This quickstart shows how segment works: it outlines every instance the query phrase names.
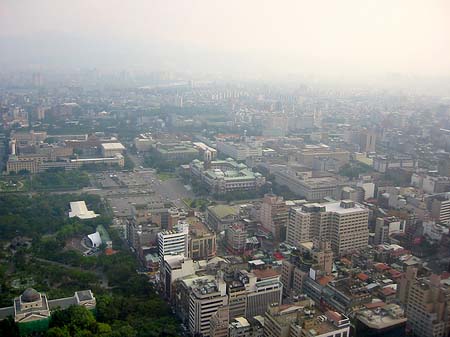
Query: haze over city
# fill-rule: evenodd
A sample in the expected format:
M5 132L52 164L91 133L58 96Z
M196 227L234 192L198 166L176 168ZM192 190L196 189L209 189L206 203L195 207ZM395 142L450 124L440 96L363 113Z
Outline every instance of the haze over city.
M0 0L0 337L450 337L450 0L239 0Z
M392 1L388 0L368 1L349 0L341 1L181 1L127 1L105 0L55 1L5 0L0 3L0 43L3 47L0 57L0 65L11 67L100 67L117 69L132 68L153 70L196 71L230 74L249 74L259 76L278 76L291 73L354 78L361 78L392 73L410 76L435 77L448 77L450 73L450 26L448 22L450 3L444 0L420 1Z

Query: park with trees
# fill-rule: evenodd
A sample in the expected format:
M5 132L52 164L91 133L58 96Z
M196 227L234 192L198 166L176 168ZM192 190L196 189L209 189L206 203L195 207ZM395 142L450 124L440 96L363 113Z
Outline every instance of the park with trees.
M14 298L20 295L26 287L31 286L41 292L46 293L49 299L70 296L77 290L91 289L97 300L97 307L94 313L81 308L71 308L53 315L46 336L130 336L135 337L158 336L179 336L179 324L171 312L169 307L158 295L146 275L138 274L138 262L122 241L118 233L108 226L111 222L107 207L98 196L93 195L49 194L28 195L22 194L0 195L0 278L1 282L0 307L11 306ZM114 243L113 247L116 253L112 255L84 256L78 251L71 249L66 244L72 236L91 234L100 223L107 228ZM102 216L88 220L69 218L67 214L70 201L85 200L88 207ZM18 331L13 319L0 321L0 336L17 336ZM23 237L31 240L31 245L12 248L7 244L17 237Z

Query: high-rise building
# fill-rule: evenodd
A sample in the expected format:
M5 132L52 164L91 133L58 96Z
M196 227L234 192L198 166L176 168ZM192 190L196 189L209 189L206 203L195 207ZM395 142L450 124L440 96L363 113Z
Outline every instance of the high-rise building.
M443 196L439 196L433 199L431 206L431 212L432 218L438 221L443 222L449 222L450 220L450 199L447 198Z
M263 315L268 305L275 302L281 303L283 287L280 278L280 274L272 268L268 269L257 269L250 272L246 270L235 271L231 270L226 271L223 277L227 285L227 290L229 307L230 321L238 317L245 317L248 319L258 315Z
M437 275L433 275L428 278L417 278L409 284L408 295L406 305L406 314L408 318L408 325L415 336L428 336L433 337L444 336L448 336L450 332L450 318L449 314L450 292L450 286L445 283L441 283L441 278Z
M186 219L189 224L189 251L190 257L196 260L207 260L212 258L216 256L216 234L212 231L207 228L204 223L197 218L191 217Z
M401 303L405 305L407 304L409 294L409 290L411 286L415 281L417 277L418 269L414 267L411 266L407 268L406 273L403 274L399 281L398 290L397 295L398 293L398 298Z
M226 292L226 286L224 281L220 278L212 279L198 278L192 282L190 289L189 304L189 330L193 335L198 334L205 337L210 336L210 323L213 315L222 307L228 305L228 298ZM217 314L215 318L219 318ZM228 320L228 316L224 319ZM223 312L220 316L223 317ZM222 325L219 322L218 325Z
M167 299L172 300L175 292L174 283L177 280L186 276L195 274L194 264L192 259L188 258L183 255L169 255L162 257L164 258L160 269L160 281L163 294Z
M282 265L281 279L283 286L284 295L291 298L295 298L303 293L303 283L305 278L309 275L312 269L314 274L326 276L331 274L333 263L333 253L331 249L331 243L326 241L317 241L313 242L305 242L300 245L300 249L291 255L289 259L283 260Z
M243 223L235 223L227 228L225 232L225 237L226 245L229 250L235 254L240 254L245 251L247 235L247 231Z
M286 229L288 218L288 207L284 201L283 197L277 196L273 194L266 194L263 199L261 206L260 213L260 219L261 223L265 229L272 233L273 239L276 241L284 241L286 237Z
M229 315L230 321L238 317L246 317L247 299L247 294L246 283L248 283L248 279L245 274L241 277L234 277L234 274L227 282L227 292L229 299L229 305L228 303L229 311Z
M166 230L158 233L158 253L162 262L164 256L169 255L177 255L182 254L187 257L188 255L188 243L189 225L184 222L179 222L175 228L171 230Z
M36 72L32 74L32 85L35 87L41 87L43 83L42 78L42 76L40 72Z
M359 250L367 247L369 234L368 227L369 210L359 204L349 200L343 200L339 202L305 204L300 208L292 208L290 212L287 234L287 242L291 245L298 246L303 242L315 239L330 241L333 252L337 255Z
M360 152L375 152L376 144L376 132L373 130L365 129L360 132L359 137L359 144Z
M249 282L246 286L247 290L247 298L246 317L249 318L259 315L263 315L268 305L272 303L281 303L282 299L283 286L280 280L280 274L272 269L266 269L264 270L254 270L250 273L248 273L248 277Z

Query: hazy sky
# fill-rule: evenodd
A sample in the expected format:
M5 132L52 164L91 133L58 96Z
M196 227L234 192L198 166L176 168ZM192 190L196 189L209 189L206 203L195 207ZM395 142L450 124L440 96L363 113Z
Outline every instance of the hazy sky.
M450 0L279 0L275 1L255 0L204 0L192 1L160 0L0 0L0 64L27 66L55 64L59 66L110 66L125 68L138 66L153 69L223 71L245 71L257 73L297 72L316 73L336 73L349 72L357 75L392 72L426 75L450 76Z

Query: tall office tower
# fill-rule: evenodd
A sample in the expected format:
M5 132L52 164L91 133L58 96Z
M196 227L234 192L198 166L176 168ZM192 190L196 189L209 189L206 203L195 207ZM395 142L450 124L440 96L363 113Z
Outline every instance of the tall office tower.
M446 222L450 221L450 201L447 197L441 196L439 196L434 198L431 205L431 212L432 218L438 221L442 222Z
M285 296L292 298L296 297L302 294L303 284L304 280L309 274L313 270L315 274L326 275L330 275L332 271L333 261L333 253L331 247L331 243L326 241L315 241L314 243L310 242L306 242L301 244L296 254L293 253L288 260L283 260L282 264L281 281L283 284L283 292Z
M47 108L39 106L41 107L37 107L35 113L35 118L38 120L44 120L45 118L46 109Z
M189 305L189 330L194 335L199 334L205 337L210 336L210 322L213 315L222 307L228 305L228 298L226 292L226 287L225 283L222 279L218 278L211 280L199 278L193 282L190 288Z
M213 337L228 337L229 315L228 307L226 306L219 308L212 316L210 322L210 336Z
M163 260L161 264L160 271L160 282L163 294L163 296L172 301L174 294L175 290L174 285L175 281L186 276L195 274L195 270L193 260L182 255L166 255Z
M283 287L280 278L280 274L273 269L269 269L261 270L257 269L250 272L246 270L232 271L226 271L223 277L227 285L228 302L230 318L230 321L238 317L244 317L250 319L258 315L263 315L268 305L275 302L281 303Z
M368 227L368 221L369 211L361 205L350 200L343 200L339 202L305 204L299 208L294 208L290 210L287 234L287 242L291 245L298 246L303 242L315 239L323 240L331 242L331 247L335 255L340 255L368 247L367 246L369 234Z
M282 299L283 286L280 280L280 274L272 269L267 269L265 270L254 270L250 273L247 274L248 278L248 284L246 284L247 294L247 298L246 317L251 318L258 315L263 315L268 305L272 303L281 303ZM241 273L246 274L242 269Z
M245 279L234 278L227 282L227 292L229 300L229 305L228 303L229 311L229 315L230 321L238 317L246 317L247 297L247 291L245 285Z
M261 205L260 214L260 219L261 223L265 229L271 232L275 241L284 241L286 236L286 229L288 218L288 207L286 203L282 197L277 196L273 194L265 194Z
M410 285L408 293L406 308L406 315L408 319L408 325L415 336L428 336L433 337L444 336L448 336L450 332L450 319L449 315L450 291L450 287L445 283L441 283L441 278L437 275L433 275L428 278L416 278Z
M189 225L183 222L179 222L174 229L170 230L166 230L158 233L158 252L161 262L164 256L169 255L175 255L182 254L187 257L188 255L188 243Z
M363 152L375 152L376 144L376 132L373 130L365 129L360 131L359 136L359 143L360 151Z
M37 72L32 74L32 85L35 87L41 87L42 85L42 77L40 72Z
M398 289L397 295L399 300L402 304L406 305L408 298L409 292L409 288L410 290L411 286L415 281L417 277L418 269L414 267L411 266L407 268L406 273L403 274L399 280Z
M310 244L300 246L301 251L309 254L312 258L314 262L312 267L317 271L329 276L332 272L333 262L333 257L334 255L331 246L331 242L322 240L313 240L312 248Z
M245 251L247 235L248 235L246 227L243 223L235 223L227 228L225 231L225 237L226 245L229 251L230 251L234 254L241 254Z

